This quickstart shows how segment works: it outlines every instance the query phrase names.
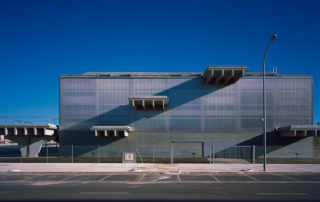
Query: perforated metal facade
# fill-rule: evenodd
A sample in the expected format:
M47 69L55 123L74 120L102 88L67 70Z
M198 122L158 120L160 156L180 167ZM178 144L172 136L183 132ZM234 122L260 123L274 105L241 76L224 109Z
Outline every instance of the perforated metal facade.
M175 78L95 78L61 78L60 111L60 121L61 131L76 125L76 129L88 129L93 125L131 125L135 131L232 131L255 130L261 128L262 106L262 91L261 78L255 77L245 77L234 84L226 86L221 86L206 84L201 77L185 78ZM307 125L312 124L313 110L313 78L299 77L268 77L266 81L268 129L271 130L277 127L295 124ZM129 96L149 96L152 95L167 95L170 99L170 105L164 110L135 110L128 101Z
M260 137L262 132L262 75L245 76L233 84L225 85L208 84L200 75L190 76L168 76L156 77L151 76L145 77L141 76L135 77L103 76L61 76L60 81L60 145L99 145L118 148L133 148L138 145L147 149L151 145L159 145L164 152L169 149L168 144L172 141L191 141L218 142L224 145L262 145ZM295 124L300 125L313 125L313 80L311 76L278 75L276 76L267 76L266 80L267 104L267 126L269 132L278 127ZM168 106L164 109L137 110L129 103L128 98L133 96L167 96L170 100ZM128 137L117 139L106 137L95 137L94 132L89 129L93 126L130 126L133 130ZM280 145L284 143L273 136L268 140L270 145Z

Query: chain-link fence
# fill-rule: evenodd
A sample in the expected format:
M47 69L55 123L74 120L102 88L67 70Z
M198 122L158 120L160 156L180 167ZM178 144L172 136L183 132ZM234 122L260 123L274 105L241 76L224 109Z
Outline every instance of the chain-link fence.
M133 162L142 163L205 163L209 164L220 163L263 163L264 146L229 146L210 143L205 145L199 142L190 143L174 142L167 145L156 145L152 146L138 145L134 145L130 147L121 147L113 145L85 145L70 145L48 144L43 144L38 157L22 157L20 152L21 146L17 145L0 145L0 162L21 163L120 163L125 160L124 152L134 154ZM267 146L267 163L283 164L290 163L304 163L311 164L320 163L320 148L316 146L312 147L302 147L294 149L282 146Z

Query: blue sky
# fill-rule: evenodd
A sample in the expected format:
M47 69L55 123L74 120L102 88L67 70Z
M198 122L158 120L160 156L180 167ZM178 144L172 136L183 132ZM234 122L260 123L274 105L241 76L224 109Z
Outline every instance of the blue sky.
M277 33L278 37L269 50L267 58L267 70L272 72L272 66L278 65L278 74L310 74L314 76L314 121L320 121L319 93L320 73L319 61L320 55L320 1L262 0L209 1L205 0L186 1L139 1L65 0L61 1L57 0L0 0L0 63L1 73L0 86L1 90L0 109L0 116L47 116L58 119L59 113L59 75L64 74L81 74L91 71L132 71L177 72L182 71L203 72L208 65L248 65L250 73L261 71L265 47L272 33Z

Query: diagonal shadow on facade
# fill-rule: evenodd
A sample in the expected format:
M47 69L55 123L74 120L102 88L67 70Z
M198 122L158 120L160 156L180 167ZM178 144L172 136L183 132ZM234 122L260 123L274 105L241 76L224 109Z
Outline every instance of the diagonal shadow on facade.
M74 153L74 155L81 155L89 152L97 147L93 145L98 145L103 146L127 137L98 137L94 136L94 132L90 130L91 126L96 125L127 125L129 126L133 123L142 119L149 119L158 115L164 112L163 110L135 110L129 102L127 105L123 105L116 107L116 108L83 121L61 131L60 132L60 141L65 145L83 145L82 149ZM214 92L226 87L225 85L215 85L207 84L201 77L197 77L155 94L157 96L164 95L169 97L170 101L168 108L164 111L170 110ZM87 145L89 141L92 145ZM121 119L116 118L121 116ZM181 92L187 92L182 94Z
M246 159L251 160L253 157L253 145L255 145L255 150L254 152L255 158L262 158L264 154L263 139L263 133L247 140L238 143L233 145L225 146L217 151L215 153L215 157L222 157L231 158ZM270 131L266 133L267 145L267 155L277 150L281 150L287 146L293 144L302 140L309 137L280 137L276 131ZM298 151L287 151L288 155L291 153L298 153L302 151L300 147ZM312 156L312 152L304 151L302 152L306 154Z

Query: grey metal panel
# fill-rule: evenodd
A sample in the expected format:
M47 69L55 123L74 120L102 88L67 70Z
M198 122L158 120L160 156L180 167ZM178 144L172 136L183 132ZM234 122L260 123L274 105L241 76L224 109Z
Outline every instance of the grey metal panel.
M159 78L71 78L63 77L60 81L61 88L60 95L60 119L61 144L68 131L83 131L82 135L86 134L92 136L90 129L93 125L132 126L136 132L151 131L168 132L183 131L206 132L224 132L257 131L262 130L262 77L244 77L234 84L226 86L208 85L201 77ZM266 77L267 101L267 125L269 132L277 127L296 124L303 125L312 125L312 118L313 94L312 89L313 81L312 77ZM164 111L156 110L136 111L130 105L127 99L131 96L169 96L170 104Z

